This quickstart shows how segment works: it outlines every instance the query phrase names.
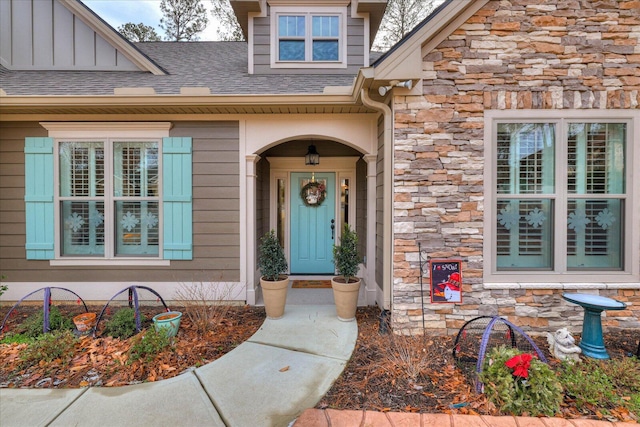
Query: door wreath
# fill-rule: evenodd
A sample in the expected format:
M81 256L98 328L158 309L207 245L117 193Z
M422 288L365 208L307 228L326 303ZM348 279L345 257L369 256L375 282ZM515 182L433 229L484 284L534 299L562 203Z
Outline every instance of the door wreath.
M325 184L315 181L311 181L301 188L300 196L305 206L314 207L320 206L326 197L326 188Z

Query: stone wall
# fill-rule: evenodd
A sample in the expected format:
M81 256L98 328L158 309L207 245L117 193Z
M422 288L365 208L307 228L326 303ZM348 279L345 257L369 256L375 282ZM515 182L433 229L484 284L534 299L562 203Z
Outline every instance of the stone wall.
M561 300L563 290L549 286L503 286L492 288L483 284L484 152L484 110L547 109L637 109L640 101L640 1L592 0L492 0L423 58L423 96L394 96L395 139L393 328L398 333L422 333L422 313L419 276L418 241L429 258L459 258L463 260L463 304L429 304L428 280L425 276L424 310L427 329L434 333L455 333L465 321L479 315L501 315L533 332L553 330L569 322L575 332L580 330L583 310ZM632 303L628 310L608 313L605 326L640 329L640 290L636 283L629 286L594 284L573 292L598 293Z

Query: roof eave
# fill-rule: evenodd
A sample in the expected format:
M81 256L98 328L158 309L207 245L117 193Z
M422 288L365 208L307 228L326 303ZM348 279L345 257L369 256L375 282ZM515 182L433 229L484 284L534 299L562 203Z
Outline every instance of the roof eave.
M139 112L143 110L153 111L162 109L167 110L185 108L201 109L227 107L239 111L250 111L258 109L268 110L272 107L295 106L310 108L328 106L347 106L358 107L362 105L359 101L359 89L354 88L349 94L296 94L274 95L203 95L195 96L173 95L133 96L2 96L0 104L0 121L25 120L36 120L44 114L64 115L59 111L76 108L81 108L86 115L98 115L105 111L112 110Z

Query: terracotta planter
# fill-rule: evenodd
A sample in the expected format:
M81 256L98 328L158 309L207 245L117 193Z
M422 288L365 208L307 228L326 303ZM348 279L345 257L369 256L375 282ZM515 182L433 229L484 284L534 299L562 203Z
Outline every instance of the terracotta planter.
M275 281L269 281L262 278L260 280L267 318L272 319L280 319L284 314L284 310L286 302L286 298L289 282L289 276L280 276L281 280Z
M357 281L348 283L344 283L344 277L335 277L331 279L337 315L338 319L342 321L354 321L357 308L358 297L361 280L356 277Z
M96 318L96 313L84 313L74 317L73 320L77 330L82 333L89 331L93 328Z

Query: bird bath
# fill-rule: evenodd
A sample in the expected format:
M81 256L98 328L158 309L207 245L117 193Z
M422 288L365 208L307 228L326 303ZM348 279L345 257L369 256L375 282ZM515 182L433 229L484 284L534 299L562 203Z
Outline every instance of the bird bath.
M570 294L564 293L563 298L567 301L579 305L584 308L584 316L581 340L579 346L582 350L583 355L597 359L609 359L609 355L605 349L601 321L601 313L605 310L622 310L626 308L626 304L622 302L606 297L596 295L576 293Z

